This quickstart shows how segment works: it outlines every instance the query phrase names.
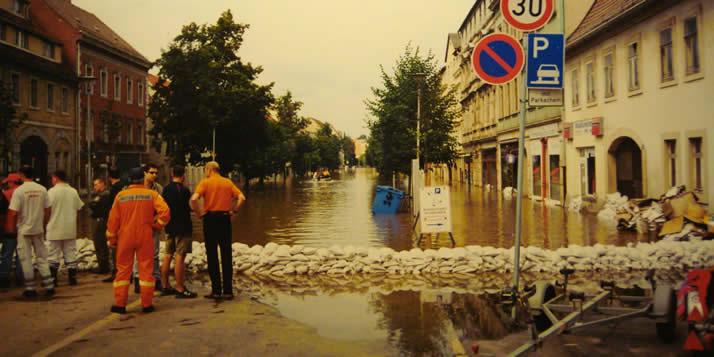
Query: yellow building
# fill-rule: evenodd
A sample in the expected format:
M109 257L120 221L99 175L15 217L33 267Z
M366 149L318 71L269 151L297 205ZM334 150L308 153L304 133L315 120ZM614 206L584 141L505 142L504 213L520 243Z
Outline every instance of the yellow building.
M660 197L670 186L683 185L697 193L705 203L713 204L711 190L714 185L714 157L711 153L711 141L714 136L714 20L714 0L663 1L639 0L632 1L596 0L579 26L568 39L566 50L565 140L566 144L568 197L597 201L603 201L608 193L619 192L630 197Z

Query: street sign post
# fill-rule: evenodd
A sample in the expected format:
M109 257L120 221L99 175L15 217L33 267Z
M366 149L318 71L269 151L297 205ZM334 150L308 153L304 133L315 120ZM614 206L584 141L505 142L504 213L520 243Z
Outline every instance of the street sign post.
M504 84L510 81L520 74L524 63L524 55L522 47L513 37L503 34L491 34L480 40L475 47L472 56L472 63L477 74L483 81L492 84Z
M564 41L564 34L540 34L532 33L528 34L527 75L527 88L548 88L555 89L563 88Z
M501 0L501 11L504 18L510 25L522 31L534 31L544 26L551 18L554 9L553 0Z

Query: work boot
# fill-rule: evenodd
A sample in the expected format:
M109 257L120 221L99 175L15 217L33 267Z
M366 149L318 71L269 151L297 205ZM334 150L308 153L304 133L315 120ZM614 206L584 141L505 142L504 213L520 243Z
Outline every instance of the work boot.
M155 309L154 305L151 305L147 307L143 307L142 310L143 313L150 313L155 311Z
M120 314L124 314L126 313L126 309L125 307L121 307L114 305L112 305L110 311L111 312Z
M54 285L54 286L58 286L58 268L56 267L50 267L51 275L53 279Z
M70 268L69 270L68 268L68 275L69 285L77 285L76 274L77 270L75 269Z

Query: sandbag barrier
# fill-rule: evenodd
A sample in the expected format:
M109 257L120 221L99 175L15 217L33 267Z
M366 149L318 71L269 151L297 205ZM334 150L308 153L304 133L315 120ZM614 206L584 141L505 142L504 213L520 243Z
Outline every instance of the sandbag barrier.
M241 243L232 243L233 267L235 272L245 274L277 277L295 275L348 275L352 274L381 275L469 275L486 272L508 273L513 270L513 249L473 246L422 250L417 248L397 252L388 247L372 248L348 246L344 247L334 246L326 248L280 245L271 242L264 246L258 245L251 246ZM553 274L564 268L571 268L577 271L625 272L651 269L684 271L696 268L707 268L714 265L714 241L694 241L688 242L661 241L653 243L630 243L626 246L617 246L597 244L593 246L572 246L550 250L537 247L522 247L520 251L521 272L548 273ZM194 272L206 272L207 266L204 243L193 242L192 251L185 259L187 269ZM97 266L92 242L87 239L78 239L79 270L88 270ZM164 242L161 242L161 256L164 250Z

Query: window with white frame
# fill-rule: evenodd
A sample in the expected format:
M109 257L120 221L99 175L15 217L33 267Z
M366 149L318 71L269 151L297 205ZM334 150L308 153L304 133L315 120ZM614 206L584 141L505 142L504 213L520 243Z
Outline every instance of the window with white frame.
M20 76L18 73L13 73L11 74L12 98L13 104L18 105L20 104L20 95L21 91Z
M691 161L690 166L690 174L691 180L690 185L695 191L699 192L703 192L703 162L702 137L693 137L689 138L690 152Z
M34 108L38 108L38 80L34 78L30 80L30 90L29 94L30 100L30 107Z
M577 107L580 105L579 86L579 70L576 68L571 71L571 103L573 107Z
M684 38L686 54L685 60L686 62L686 74L689 75L695 74L700 72L699 48L698 43L698 27L697 16L694 16L684 19Z
M676 156L676 139L669 139L665 141L665 161L666 177L667 187L672 187L677 184L676 173L677 175L676 164L677 163Z
M639 42L633 42L628 45L628 88L631 92L640 88L639 71Z
M55 44L52 43L48 41L44 41L43 44L43 56L52 59L54 59L55 55Z
M47 110L50 111L54 111L54 99L55 89L53 84L48 82L47 87Z
M585 64L586 74L586 85L587 103L593 103L596 101L595 76L595 64L594 60L591 60Z
M128 104L132 104L133 102L133 80L129 77L127 77L127 102Z
M108 95L108 76L106 68L101 68L100 71L100 93L102 97L107 97Z
M69 111L69 100L70 102L69 93L69 89L66 87L62 87L61 92L61 112L66 115Z
M673 60L672 27L670 26L663 29L659 31L659 40L661 72L661 82L666 82L674 80L673 64Z
M144 84L142 80L141 79L138 81L137 92L137 99L139 107L144 105Z
M23 31L17 30L15 34L15 45L22 48L27 49L28 49L29 46L27 34Z
M144 129L142 125L140 124L137 125L137 130L138 144L140 145L144 145Z
M94 76L93 65L89 62L85 64L85 76L88 77L92 77ZM90 81L85 83L87 91L87 94L92 95L94 94L93 87L94 89L94 81Z
M615 74L614 76L615 66L614 51L610 50L612 51L606 53L603 58L604 78L603 77L604 85L604 98L612 98L615 94L615 86L614 82Z
M24 9L25 1L23 0L12 0L11 7L11 11L16 14L22 16L24 16Z
M114 76L114 100L116 101L120 101L121 99L121 77L120 75L115 73Z
M133 131L133 124L130 120L127 125L127 140L127 144L132 144L134 143L133 136L134 132Z

